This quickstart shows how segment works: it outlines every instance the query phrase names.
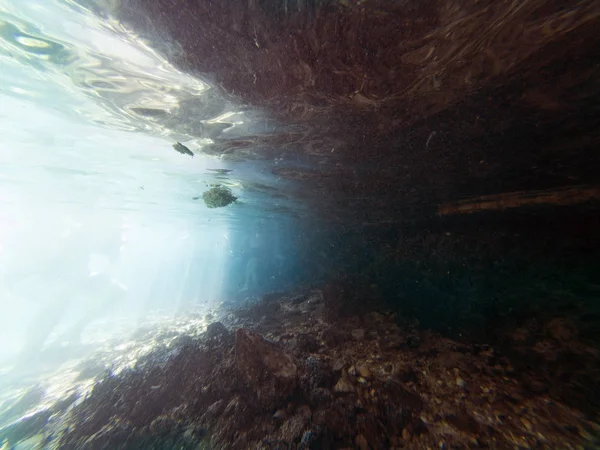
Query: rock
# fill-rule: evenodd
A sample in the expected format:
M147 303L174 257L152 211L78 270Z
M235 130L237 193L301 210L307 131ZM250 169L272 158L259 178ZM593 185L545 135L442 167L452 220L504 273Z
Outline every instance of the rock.
M364 329L353 329L351 333L352 337L356 340L359 341L363 340L365 336L365 332Z
M300 443L297 448L299 449L297 450L308 450L312 448L316 448L315 445L318 438L317 434L311 430L309 430L303 433Z
M356 367L359 375L364 378L367 379L371 377L371 373L369 369L366 365L360 365Z
M525 386L527 387L529 391L535 394L543 394L548 393L549 389L548 385L539 380L532 378L534 377L528 376L530 377L525 377L524 382Z
M416 412L421 410L423 403L421 398L418 394L411 392L406 389L399 383L390 379L388 379L384 385L385 391L394 402L399 406L405 407L412 411Z
M458 377L457 379L456 377L456 382L457 386L463 389L465 389L467 386L467 384L462 378Z
M575 325L570 321L565 319L559 318L553 319L545 326L546 332L550 337L557 341L561 343L565 343L574 339L577 335L577 330Z
M298 340L295 338L291 338L287 343L287 349L292 352L296 350L298 346Z
M335 359L332 365L332 370L337 373L338 372L339 372L343 369L344 365L344 361L340 359L337 359L336 361Z
M347 334L343 331L333 326L324 331L321 336L321 337L324 342L328 347L333 348L343 344L348 338Z
M251 305L249 309L249 313L252 318L256 320L265 316L271 318L275 316L281 309L281 305L276 298L269 294L265 294L259 301Z
M394 368L392 376L403 383L410 383L410 382L414 383L418 382L418 376L416 372L409 366L400 366Z
M344 377L341 377L338 381L334 387L334 391L337 393L350 393L354 392L354 388L350 382L349 380Z
M293 393L297 385L297 367L292 357L270 342L266 341L261 335L246 329L241 328L236 331L236 340L235 344L236 354L236 368L241 381L249 387L249 391L261 407L273 409Z
M304 293L300 294L299 294L291 298L291 303L295 305L301 304L302 303L307 300L308 296L308 294Z
M305 365L307 373L307 379L308 389L312 390L318 387L331 387L333 375L325 362L320 358L313 356L309 356L305 361Z
M227 405L225 405L225 402L221 399L215 402L209 406L206 410L205 415L207 418L211 419L221 414Z
M273 415L272 417L277 421L283 421L287 416L286 412L282 409L278 409Z
M281 427L279 431L280 438L285 441L290 442L301 437L308 424L310 423L312 413L310 409L307 405L303 405L297 409L297 410Z
M215 337L223 335L226 336L228 335L228 331L226 327L220 322L213 322L207 326L206 334L209 339L215 338Z
M317 340L311 335L304 333L298 335L297 340L297 344L296 348L302 352L309 353L316 352L319 348L319 344Z
M383 348L387 350L393 350L393 351L401 349L406 343L405 338L397 334L393 334L386 337L383 343Z
M382 314L377 312L371 312L367 314L366 314L364 318L365 322L369 325L374 327L378 326L386 321L386 317Z
M324 405L328 403L333 399L333 395L329 389L319 387L314 389L310 393L310 399L312 404L316 406L320 406Z
M411 434L409 430L406 428L405 427L402 431L402 438L403 440L409 442L411 438Z

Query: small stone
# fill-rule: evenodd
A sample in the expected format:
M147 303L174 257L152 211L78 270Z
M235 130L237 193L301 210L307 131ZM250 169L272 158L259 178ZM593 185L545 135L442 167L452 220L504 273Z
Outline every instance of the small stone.
M334 392L341 393L349 393L354 392L354 388L352 385L346 378L342 377L338 381L334 387Z
M343 369L344 365L344 363L343 361L338 359L339 360L335 360L332 365L332 370L335 372L339 372Z
M365 378L361 377L359 377L358 380L359 383L362 384L366 384L367 382L367 380Z
M456 383L460 388L465 389L467 387L467 383L462 378L458 377L457 379L456 377Z
M274 419L278 421L282 421L286 418L287 414L286 413L283 409L279 409L274 413L273 418Z
M405 427L402 431L402 439L405 441L410 441L411 437L411 435L410 431L406 428Z
M209 324L206 331L207 337L211 339L221 335L228 335L228 332L225 326L220 322L216 322Z
M358 372L360 375L362 377L366 379L370 378L371 377L371 373L367 366L365 365L361 365L357 367Z
M358 341L359 341L363 340L365 336L365 332L364 329L355 329L351 331L352 338Z
M369 450L370 448L368 443L367 440L364 435L360 434L356 436L355 441L356 446L361 450Z
M356 369L357 368L353 365L349 367L348 371L348 375L352 376L356 376L357 372Z
M314 405L323 405L329 403L333 398L333 397L329 389L324 388L320 387L312 390L310 394L310 398Z
M314 448L315 442L315 440L316 442L318 437L316 433L310 430L306 431L305 431L298 446L298 450L309 450L310 448Z

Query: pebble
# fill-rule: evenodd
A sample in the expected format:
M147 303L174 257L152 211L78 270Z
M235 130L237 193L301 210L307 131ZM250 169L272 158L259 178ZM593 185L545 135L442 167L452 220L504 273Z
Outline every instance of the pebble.
M411 435L410 430L409 432L407 428L403 428L402 433L402 438L404 441L408 441L411 439Z
M335 360L332 365L332 369L334 372L338 372L342 370L344 366L344 362L341 360Z
M339 379L339 380L334 387L334 391L340 393L347 393L354 392L354 388L352 385L346 378L343 377Z
M280 409L276 411L273 416L273 419L278 420L284 420L286 416L286 412L282 409Z
M209 324L206 331L207 337L211 339L221 335L228 335L228 332L226 327L220 322L216 322Z
M456 382L457 386L458 386L463 389L467 387L467 383L463 379L459 377L460 378L456 378Z
M521 418L520 421L521 419L522 424L526 427L527 431L531 432L532 430L532 426L530 422L525 418Z
M361 365L357 367L358 372L360 375L362 377L366 379L370 378L371 377L371 373L367 366L363 365Z

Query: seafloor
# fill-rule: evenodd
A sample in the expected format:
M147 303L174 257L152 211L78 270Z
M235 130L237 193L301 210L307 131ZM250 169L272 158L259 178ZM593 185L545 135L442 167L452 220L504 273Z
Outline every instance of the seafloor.
M34 415L10 430L2 429L2 440L21 438L43 431L43 448L78 449L395 449L527 449L591 449L600 447L600 427L597 412L564 395L588 371L598 370L598 350L579 339L576 325L565 318L523 326L508 336L513 349L510 356L491 346L470 344L449 339L382 309L375 312L367 299L350 307L344 302L348 285L342 281L287 294L275 293L219 314L203 333L191 332L173 339L173 332L165 331L162 337L149 330L137 333L139 344L150 338L163 343L138 361L134 368L102 375L87 397L68 407L74 397L48 408L43 417ZM524 366L523 359L535 362Z

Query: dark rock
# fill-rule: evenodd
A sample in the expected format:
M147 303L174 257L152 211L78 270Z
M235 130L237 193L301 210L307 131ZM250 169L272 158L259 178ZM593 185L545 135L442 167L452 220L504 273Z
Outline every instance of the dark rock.
M305 302L308 298L308 294L304 293L300 294L299 294L291 298L291 303L295 305L301 304L301 303Z
M411 335L407 337L407 344L409 348L417 348L420 346L421 342L421 340L419 336L417 335Z
M223 399L219 399L208 407L204 415L207 419L212 419L221 414L225 408L226 407L225 403Z
M311 335L303 333L298 335L297 340L297 345L296 347L299 351L307 353L316 352L319 348L319 344L316 338Z
M315 449L322 448L318 444L318 434L311 430L306 430L303 435L298 446L298 450L304 450Z
M385 392L390 400L396 403L399 408L401 406L410 408L411 411L416 412L420 411L422 407L422 402L421 397L417 394L409 391L399 383L389 378L384 385Z
M454 414L450 414L445 417L445 420L450 424L462 432L467 433L472 435L476 435L481 432L481 428L478 422L468 414L465 410L461 410Z
M326 345L331 348L334 348L342 344L348 340L348 334L342 330L337 327L333 326L324 331L321 336Z
M277 301L277 297L273 295L266 294L262 299L252 305L249 309L249 315L256 320L264 317L271 318L277 314L281 309L281 304Z
M297 367L292 357L273 344L267 341L260 335L246 329L241 328L236 331L236 365L239 377L243 384L247 386L249 392L258 403L260 407L273 409L294 392L297 384Z
M317 406L322 406L327 404L333 400L333 396L330 390L322 387L314 388L310 393L310 400L312 405Z
M393 375L396 379L404 383L408 383L411 382L416 383L418 380L418 376L416 372L409 366L403 366L395 369Z
M207 327L206 334L209 339L211 339L221 335L226 336L228 335L228 331L224 325L220 322L216 322L209 324Z
M310 422L312 413L308 406L302 406L289 419L284 422L279 431L281 438L288 442L291 442L298 439L302 436L304 431Z
M355 392L355 390L352 384L347 378L343 377L341 377L335 385L334 387L334 391L339 394L346 394Z
M278 409L272 416L274 420L278 422L282 422L287 416L286 411L282 409Z
M534 377L525 377L524 381L525 383L525 387L532 393L537 395L546 394L549 390L549 386L541 381L533 378Z
M308 390L312 390L321 387L330 388L333 380L333 373L329 366L320 358L313 356L309 356L305 361L305 365L306 369Z

